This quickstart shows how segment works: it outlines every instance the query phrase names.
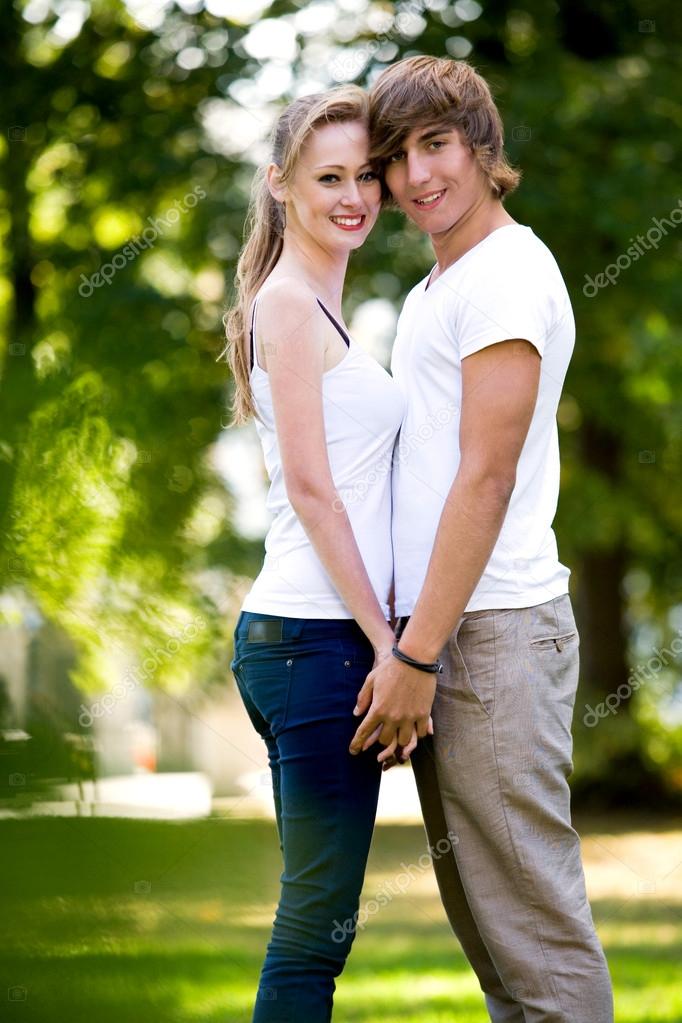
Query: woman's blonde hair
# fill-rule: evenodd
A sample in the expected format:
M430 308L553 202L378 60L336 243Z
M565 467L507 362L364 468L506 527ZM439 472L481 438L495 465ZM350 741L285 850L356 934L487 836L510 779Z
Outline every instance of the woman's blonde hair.
M516 188L520 179L520 172L510 165L504 153L504 138L502 122L488 85L468 62L424 55L403 59L386 68L378 77L370 93L370 157L384 168L388 159L415 127L451 129L459 129L487 178L492 194L501 200Z
M227 344L218 358L226 358L234 378L234 391L231 409L233 424L243 424L256 414L250 386L250 368L247 357L248 313L254 296L275 265L281 253L286 222L284 205L272 196L267 183L267 164L257 170L253 182L245 230L245 241L238 260L234 282L235 298L222 319L226 329ZM292 177L303 146L321 124L369 120L368 96L358 85L340 85L323 93L308 94L293 101L280 115L271 134L271 161L280 168L280 181L285 184Z

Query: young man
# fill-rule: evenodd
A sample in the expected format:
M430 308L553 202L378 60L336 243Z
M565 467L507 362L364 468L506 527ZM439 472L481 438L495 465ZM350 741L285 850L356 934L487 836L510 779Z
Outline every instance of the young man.
M571 721L578 677L579 641L568 590L569 570L560 563L552 527L559 490L559 456L556 412L576 333L569 298L553 255L528 227L515 223L501 203L519 179L504 157L501 121L485 81L465 62L422 56L399 61L380 75L371 93L372 154L383 163L388 189L404 213L431 238L437 262L431 274L410 291L400 317L392 361L392 373L407 397L408 407L395 457L393 532L398 646L369 676L359 696L356 714L369 710L350 747L358 752L381 723L382 760L408 749L415 720L420 741L412 756L430 846L449 839L452 851L433 863L449 921L479 978L492 1021L503 1023L612 1023L611 983L586 896L578 837L570 822ZM432 712L434 735L427 735L428 713Z

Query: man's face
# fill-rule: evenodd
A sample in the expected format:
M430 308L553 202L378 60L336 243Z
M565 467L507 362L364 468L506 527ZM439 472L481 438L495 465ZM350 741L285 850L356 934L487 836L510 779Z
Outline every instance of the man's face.
M403 141L399 149L391 155L385 167L385 178L389 189L402 210L423 232L433 235L449 230L490 192L487 180L472 152L457 129L440 130L427 127L413 129Z

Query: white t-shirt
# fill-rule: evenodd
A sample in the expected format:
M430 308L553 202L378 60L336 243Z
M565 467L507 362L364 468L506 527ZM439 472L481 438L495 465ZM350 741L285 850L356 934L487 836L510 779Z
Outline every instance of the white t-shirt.
M530 607L567 593L570 570L560 563L552 525L558 501L560 469L556 412L575 340L575 326L568 293L553 255L529 227L513 224L498 228L462 256L427 287L427 276L410 291L399 318L390 367L407 400L407 409L394 455L392 529L395 566L396 615L411 615L423 584L445 500L458 470L462 359L492 344L509 339L530 340L542 357L538 397L529 431L518 462L515 486L498 541L464 611Z

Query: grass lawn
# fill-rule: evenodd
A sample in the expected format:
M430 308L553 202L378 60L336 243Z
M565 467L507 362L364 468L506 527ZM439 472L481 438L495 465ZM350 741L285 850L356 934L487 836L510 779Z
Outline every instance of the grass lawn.
M0 922L0 1019L25 1023L191 1023L247 1023L276 901L281 866L274 824L218 818L185 823L82 818L0 820L0 854L3 888ZM608 820L579 822L595 920L608 955L616 990L618 1023L682 1023L682 831L653 822ZM403 1023L484 1023L487 1019L478 985L446 923L431 870L416 870L410 887L373 915L358 934L349 963L337 985L335 1023L384 1023L387 1018ZM416 864L426 845L421 826L377 826L362 904L407 864Z

